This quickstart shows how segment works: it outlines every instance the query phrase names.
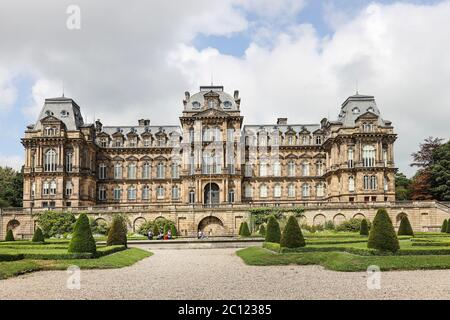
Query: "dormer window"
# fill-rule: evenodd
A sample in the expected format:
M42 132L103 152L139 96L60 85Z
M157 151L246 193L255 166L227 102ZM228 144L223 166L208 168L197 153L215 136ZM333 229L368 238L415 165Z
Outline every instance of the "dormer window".
M63 110L60 112L60 116L63 117L68 117L69 116L69 112L65 111L67 110Z
M200 109L200 107L201 107L199 102L196 101L192 103L193 109Z
M352 113L355 114L355 115L360 113L360 109L357 107L356 107L352 109Z
M130 138L129 142L128 143L129 147L136 147L137 143L137 139L135 138Z
M106 138L102 138L100 141L100 146L104 148L107 147L107 143Z
M114 146L117 147L122 147L122 140L120 139L116 139L114 142Z
M215 108L217 105L217 101L212 99L211 99L209 100L208 101L208 108Z
M229 101L225 101L223 104L224 109L230 109L232 107L232 103Z
M371 123L364 123L363 126L363 131L366 132L372 132L374 128L374 125Z
M54 115L53 112L52 112L49 110L48 109L45 113L46 116L53 116Z
M370 107L366 110L369 112L375 113L374 112L374 108L372 107Z
M57 131L57 129L52 127L45 127L44 132L45 135L47 136L51 136L56 135Z

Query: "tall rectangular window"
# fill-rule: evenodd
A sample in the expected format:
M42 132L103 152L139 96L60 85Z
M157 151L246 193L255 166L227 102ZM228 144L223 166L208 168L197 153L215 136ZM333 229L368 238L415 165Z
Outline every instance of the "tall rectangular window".
M99 179L106 179L106 164L100 164L99 167Z

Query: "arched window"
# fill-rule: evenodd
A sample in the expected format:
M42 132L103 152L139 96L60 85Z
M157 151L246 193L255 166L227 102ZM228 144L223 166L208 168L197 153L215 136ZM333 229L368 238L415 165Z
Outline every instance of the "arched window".
M67 151L66 156L66 172L72 172L73 166L73 152L71 151Z
M278 177L282 176L281 175L281 166L280 161L279 163L278 161L273 164L273 176Z
M163 186L158 186L157 189L157 199L164 199L165 195L165 190Z
M165 168L163 163L161 162L160 161L157 165L157 178L160 179L164 179L165 177Z
M294 139L293 135L288 135L287 139L288 143L286 144L290 145L293 145L294 143Z
M310 186L307 184L303 184L302 189L302 196L305 197L309 197L310 195Z
M363 166L366 167L373 167L375 164L375 147L370 145L367 145L363 147Z
M44 181L43 186L43 194L45 195L49 195L49 191L50 193L49 189L50 189L49 183L48 181Z
M349 168L353 168L354 164L354 153L353 149L349 148L351 149L348 149L348 166Z
M316 173L317 171L316 175L319 176L323 175L323 163L324 162L321 161L317 162L316 167Z
M65 191L65 195L67 196L71 196L73 191L73 185L71 181L67 181L66 184Z
M292 184L292 183L288 185L288 197L292 198L296 196L295 184Z
M356 115L360 113L360 109L357 107L356 107L352 109L352 113Z
M116 163L114 166L114 179L122 179L122 167L121 163Z
M56 151L52 149L50 149L45 153L44 164L44 170L47 172L51 172L56 171L57 163Z
M363 185L365 190L369 190L370 188L370 181L369 176L365 175L367 176L364 176L363 181Z
M266 198L267 196L267 186L263 184L263 185L260 186L260 197L262 198Z
M234 203L235 193L233 189L231 190L229 190L228 195L228 203Z
M56 195L57 189L57 185L55 180L52 180L50 183L50 195Z
M151 167L149 162L144 162L142 169L142 178L145 179L150 179L151 175Z
M132 200L132 201L136 200L136 187L133 185L128 188L128 200Z
M200 109L201 106L199 102L195 101L192 103L193 109Z
M146 186L143 186L142 191L142 200L149 200L150 196L150 189L148 185L144 185Z
M274 197L278 198L281 197L281 186L278 184L277 183L274 187Z
M251 185L247 184L248 185L245 185L244 189L244 193L246 198L252 198L253 196L253 189Z
M105 200L106 200L106 190L105 186L100 186L99 188L98 195L98 199L102 201Z
M128 166L128 179L136 179L136 164L134 163L130 163Z
M292 177L295 176L296 166L294 161L292 160L288 162L288 176Z
M190 190L189 193L189 202L190 204L194 204L195 202L195 192L194 190Z
M325 193L324 186L325 185L321 182L322 183L318 183L316 187L316 193L317 197L323 197Z
M267 163L265 162L261 162L260 165L260 176L262 177L266 177L267 175Z
M179 199L179 190L178 186L172 186L172 199L175 200Z
M354 192L355 190L355 181L353 176L352 176L348 178L348 188L349 192Z
M302 162L302 176L309 176L309 163L304 162L303 164Z
M316 141L315 141L317 145L323 144L322 143L322 137L321 136L317 136L315 137Z
M173 164L172 162L171 170L172 178L174 179L178 179L179 177L179 166L178 162L174 162Z
M372 190L376 190L377 188L377 177L375 176L371 176L370 179L370 189Z
M114 200L119 201L121 198L121 188L120 186L116 186L114 189Z
M309 145L310 143L310 137L306 135L303 135L302 138L302 144L305 145Z

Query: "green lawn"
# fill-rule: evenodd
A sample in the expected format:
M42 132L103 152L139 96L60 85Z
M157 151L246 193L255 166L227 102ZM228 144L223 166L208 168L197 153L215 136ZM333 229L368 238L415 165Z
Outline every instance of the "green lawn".
M384 253L367 248L367 238L355 234L346 236L327 235L317 236L306 235L306 247L297 249L280 249L279 244L265 243L263 248L253 247L240 250L236 253L246 264L262 266L267 265L320 265L328 269L338 271L365 271L369 265L377 265L383 270L405 270L428 269L450 269L450 235L438 233L417 233L415 238L400 236L400 250L395 254Z
M121 251L98 258L94 259L75 259L53 260L41 260L27 259L9 262L0 262L0 279L4 279L33 271L48 270L63 270L72 265L78 266L82 269L99 269L120 268L132 265L141 260L152 255L152 253L138 248L131 248L126 250Z

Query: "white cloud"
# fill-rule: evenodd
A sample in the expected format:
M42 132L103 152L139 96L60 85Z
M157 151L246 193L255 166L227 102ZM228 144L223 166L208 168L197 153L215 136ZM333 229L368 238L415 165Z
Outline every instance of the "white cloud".
M399 135L396 158L402 170L406 172L409 155L423 138L429 135L448 137L448 121L450 117L450 91L447 87L450 82L450 30L447 26L450 13L450 2L429 6L405 4L384 5L372 4L355 16L337 12L330 19L335 34L321 38L311 25L296 23L295 18L304 5L305 1L236 0L146 1L123 5L122 1L77 1L81 9L82 29L76 32L66 29L66 8L72 1L44 1L28 3L23 0L8 0L0 3L0 36L2 40L0 55L0 70L8 70L4 77L0 71L0 103L3 89L10 104L14 101L10 69L31 74L36 79L32 94L34 103L22 110L33 122L45 96L60 95L62 80L66 88L66 95L75 98L90 121L94 114L105 124L133 124L141 117L149 117L154 124L176 124L182 109L183 91L195 91L200 84L209 83L212 72L216 84L222 83L230 91L240 89L242 98L242 109L246 123L274 122L278 116L288 116L291 122L317 123L324 117L336 118L340 104L348 95L353 94L358 80L360 92L375 95L384 118L392 120ZM242 59L226 55L213 48L199 51L192 46L192 41L198 34L231 36L239 31L249 34L252 40Z
M14 169L18 171L22 169L21 168L23 164L23 156L16 156L18 155L8 156L0 155L0 167L9 167Z
M5 66L0 65L0 112L4 112L9 110L15 102L17 98L17 91L12 82L12 74L6 70Z

